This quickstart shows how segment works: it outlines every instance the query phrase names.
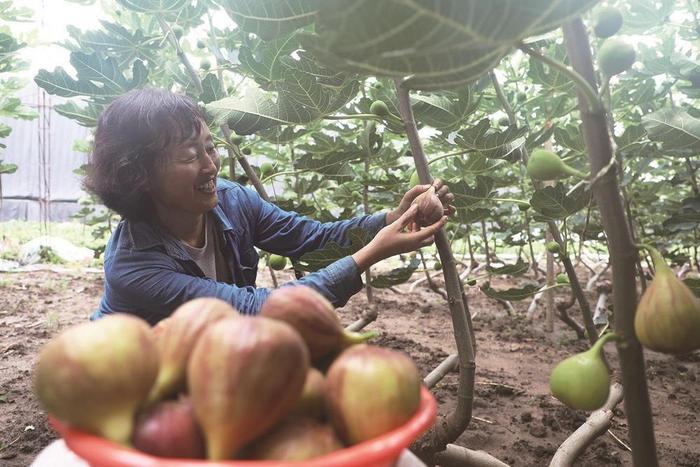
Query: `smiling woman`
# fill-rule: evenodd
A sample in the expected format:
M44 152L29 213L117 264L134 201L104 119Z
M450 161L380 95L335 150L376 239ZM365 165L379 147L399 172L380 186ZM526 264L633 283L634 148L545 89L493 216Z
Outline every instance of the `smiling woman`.
M197 297L216 297L226 301L245 314L257 314L270 291L255 287L259 256L254 247L295 259L332 242L348 244L347 231L357 228L364 229L373 239L357 252L303 278L284 285L299 284L314 288L336 306L341 306L362 287L361 272L382 259L432 243L434 234L447 220L443 215L433 224L421 229L415 225L417 209L410 206L413 200L428 189L429 185L418 185L408 191L394 211L334 222L322 223L281 209L239 184L218 178L220 160L202 112L188 97L157 89L139 89L117 98L100 117L84 186L123 217L107 245L104 258L105 290L100 305L93 318L116 312L134 313L153 324L170 315L180 304ZM454 198L440 181L435 181L435 189L444 204Z

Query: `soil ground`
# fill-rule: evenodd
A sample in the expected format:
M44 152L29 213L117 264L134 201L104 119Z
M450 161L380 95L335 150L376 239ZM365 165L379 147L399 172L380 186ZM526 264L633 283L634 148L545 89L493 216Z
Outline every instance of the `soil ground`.
M568 409L550 395L547 382L550 370L561 359L588 347L559 321L553 333L544 332L541 321L532 323L524 318L529 300L514 303L515 313L509 315L501 304L488 298L475 287L470 287L468 297L477 339L476 382L472 422L456 444L485 451L513 466L542 466L548 464L557 448L586 419L587 413ZM31 374L40 348L54 335L67 327L84 321L97 304L102 292L103 282L101 273L72 270L37 270L25 272L0 273L0 466L26 466L55 436L32 393ZM700 385L700 353L680 358L649 352L645 356L660 464L664 466L700 466ZM375 305L380 312L378 320L367 328L382 332L378 344L403 350L411 355L425 375L456 349L447 304L440 296L426 288L419 287L412 293L399 293L388 290L375 291ZM577 461L577 466L631 465L631 454L609 433L600 437ZM457 374L449 374L433 390L440 405L440 414L449 413L456 401ZM360 292L340 312L345 324L353 321L369 306L365 294ZM621 404L616 410L611 431L622 443L629 444L624 408ZM614 371L613 380L621 379L613 344L609 345L607 354ZM493 288L502 288L522 282L522 277L492 281ZM267 275L262 271L259 285L267 286ZM595 304L596 296L590 295L590 303ZM580 320L578 313L572 308L572 315ZM398 288L408 290L407 283Z

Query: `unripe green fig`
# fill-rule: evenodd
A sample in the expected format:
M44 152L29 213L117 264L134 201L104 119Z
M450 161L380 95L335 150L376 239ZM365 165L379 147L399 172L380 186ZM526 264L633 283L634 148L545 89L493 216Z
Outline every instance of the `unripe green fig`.
M530 209L531 205L530 204L526 204L518 203L517 205L519 210L523 212L524 212Z
M686 285L674 274L658 251L650 247L645 246L652 258L656 273L654 277L638 303L634 322L637 338L644 347L657 351L672 354L684 354L700 349L700 301Z
M600 10L597 16L594 28L595 35L600 38L607 38L612 36L618 32L621 28L623 23L623 19L622 14L618 8L612 7L605 7Z
M239 145L243 142L243 137L238 135L232 135L231 138L231 143L238 146Z
M527 95L526 93L521 91L522 92L518 92L516 96L516 99L518 103L522 103L526 101L527 99Z
M172 27L172 31L176 38L179 39L183 36L184 32L183 28L177 25L176 25Z
M260 169L261 175L264 176L274 173L274 165L269 162L265 162L261 164Z
M561 248L559 243L555 241L550 241L545 244L545 247L547 251L553 254L557 254L561 253Z
M207 59L205 58L200 61L200 68L203 70L208 71L211 67L211 62Z
M274 270L281 271L286 267L287 263L287 258L283 256L279 255L271 254L268 259L268 266Z
M375 100L370 106L370 113L383 117L388 116L390 112L386 103L380 100Z
M185 390L187 361L198 338L210 325L223 319L238 316L237 310L223 300L211 297L201 297L189 301L178 307L168 319L168 323L163 328L158 335L157 342L160 365L157 379L150 391L148 399L149 404L155 403L167 397Z
M565 273L558 273L556 277L556 283L559 284L569 284L570 282L567 274Z
M187 374L190 397L196 418L200 425L206 441L207 458L211 460L221 460L234 458L244 446L265 433L286 416L302 392L309 366L308 350L298 332L285 323L260 316L241 316L224 319L209 327L197 341L188 363Z
M364 344L351 347L343 352L333 363L329 369L326 378L326 392L327 408L334 428L343 441L351 445L382 435L402 425L415 414L420 402L421 377L417 367L407 355L400 351Z
M200 39L201 40L197 40L196 45L197 48L202 49L206 48L206 45L204 41Z
M601 47L598 53L598 64L601 71L608 77L622 73L630 68L636 60L636 53L633 46L621 39L617 38L612 38L606 40Z
M47 412L71 426L102 437L123 445L129 445L133 432L136 412L146 398L158 372L158 351L150 326L142 319L126 314L113 314L96 321L83 323L67 329L47 343L41 351L34 373L34 391L40 403Z
M589 350L572 356L557 364L550 376L550 389L553 395L563 403L572 408L579 410L593 411L603 406L607 400L609 393L610 379L608 370L602 358L603 345L611 339L617 339L616 335L611 332L600 337Z
M510 125L510 121L508 117L500 117L498 121L498 125L501 126L506 127Z
M531 154L527 164L527 171L529 176L536 180L544 181L553 180L563 177L573 176L584 179L586 175L569 166L562 161L556 153L541 149L535 149Z
M473 286L477 284L477 280L475 279L470 279L465 283L469 286Z
M241 151L244 155L248 155L252 154L252 151L250 147L246 147L241 150Z
M440 261L436 261L433 266L433 268L436 272L437 271L442 269L442 263Z

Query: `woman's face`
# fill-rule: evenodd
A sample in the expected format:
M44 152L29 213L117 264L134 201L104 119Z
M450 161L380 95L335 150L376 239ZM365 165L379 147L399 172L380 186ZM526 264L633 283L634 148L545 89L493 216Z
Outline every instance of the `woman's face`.
M157 211L161 215L166 214L171 217L175 215L190 214L198 215L206 213L215 207L218 201L216 191L216 177L220 167L220 160L209 130L203 122L199 136L195 136L176 146L166 155L164 163L159 165L155 168L152 182L150 186L150 194Z

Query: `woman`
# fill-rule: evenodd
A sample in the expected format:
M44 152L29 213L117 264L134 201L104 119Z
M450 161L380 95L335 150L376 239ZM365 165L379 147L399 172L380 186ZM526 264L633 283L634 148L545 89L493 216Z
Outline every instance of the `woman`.
M379 260L431 244L435 232L445 224L447 216L422 230L406 229L415 220L416 208L410 204L416 196L427 189L427 185L416 186L406 193L397 209L389 212L324 224L282 209L261 199L257 193L236 183L217 178L220 160L201 111L189 97L155 89L133 90L117 99L104 111L99 119L85 187L100 198L105 205L121 215L123 219L112 234L104 253L105 291L94 318L117 312L132 312L153 324L170 315L180 304L197 297L208 296L223 299L245 314L256 314L271 290L255 287L259 257L254 248L294 258L323 247L329 242L347 243L346 234L350 229L363 228L373 239L357 252L289 284L303 284L315 289L337 306L342 306L362 288L361 273ZM453 197L439 181L438 193L446 206ZM450 215L454 208L444 210Z

